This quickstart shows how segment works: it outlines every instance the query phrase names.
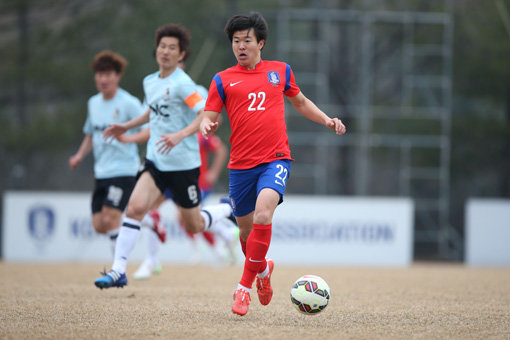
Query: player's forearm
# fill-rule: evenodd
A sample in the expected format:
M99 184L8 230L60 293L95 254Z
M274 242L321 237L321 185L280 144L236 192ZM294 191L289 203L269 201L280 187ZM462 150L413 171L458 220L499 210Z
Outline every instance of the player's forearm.
M201 117L203 113L203 110L200 110L199 113L195 119L187 126L183 129L179 131L179 135L180 133L183 138L185 138L198 132L200 127L200 124L202 119Z
M128 130L138 127L145 124L149 122L150 118L150 109L148 109L145 113L140 116L129 121L124 123L124 127Z
M119 141L126 143L136 143L138 144L143 143L148 141L150 136L150 129L147 128L140 131L136 133L129 135L123 135L124 137Z
M307 118L313 121L322 125L326 125L330 118L330 117L317 107L312 101L305 97L303 100L296 105L294 105L295 109Z
M92 136L90 135L85 135L85 136L76 154L80 159L82 159L89 154L92 150Z
M201 115L200 114L201 120L201 125L203 121L205 123L214 122L212 123L216 122L218 117L219 113L211 111L203 111Z

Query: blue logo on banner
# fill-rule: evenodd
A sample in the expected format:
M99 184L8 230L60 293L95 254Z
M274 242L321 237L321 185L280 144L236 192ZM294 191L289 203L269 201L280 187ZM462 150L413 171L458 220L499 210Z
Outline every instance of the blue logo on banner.
M271 83L277 85L275 84L280 84L280 80L279 73L275 71L270 71L267 73L268 81Z
M77 218L72 220L71 223L71 231L72 235L76 238L83 239L91 239L98 235L95 231L92 225L90 217L85 217L87 218Z
M50 208L46 206L38 206L30 209L28 217L28 222L29 230L31 237L38 241L42 241L46 240L50 238L54 232L55 228L55 215L54 211Z

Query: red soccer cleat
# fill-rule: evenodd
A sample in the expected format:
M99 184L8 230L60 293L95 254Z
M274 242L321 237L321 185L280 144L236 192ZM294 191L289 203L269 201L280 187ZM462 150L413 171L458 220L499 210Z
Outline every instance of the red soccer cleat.
M257 275L256 284L257 288L257 292L259 300L262 305L268 305L271 300L273 295L273 291L270 280L274 267L274 262L271 258L266 258L267 264L269 267L269 273L263 278L259 278Z
M237 289L235 293L234 294L234 302L232 306L232 312L239 315L243 316L248 312L248 308L251 300L250 295L251 294L243 289Z
M154 222L153 229L156 233L163 244L166 240L166 231L164 227L161 223L161 218L159 213L157 209L152 209L149 214L153 220Z

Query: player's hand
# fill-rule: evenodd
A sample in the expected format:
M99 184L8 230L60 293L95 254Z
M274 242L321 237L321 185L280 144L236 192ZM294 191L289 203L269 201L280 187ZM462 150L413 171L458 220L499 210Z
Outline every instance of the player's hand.
M334 119L330 119L326 124L326 126L336 132L337 135L340 135L345 134L346 130L346 128L340 119L336 118L332 118Z
M163 154L167 154L178 144L179 144L183 137L179 132L175 133L169 134L164 134L160 135L161 139L154 144L157 146L159 145L158 152L162 153Z
M118 139L118 137L126 132L128 130L121 124L111 124L110 126L103 131L103 139L110 142L114 139L112 138Z
M75 170L81 162L82 161L81 157L77 155L72 155L74 156L70 157L68 162L71 170Z
M208 139L209 136L213 134L218 129L219 123L217 122L206 121L202 121L200 125L200 130L204 138Z

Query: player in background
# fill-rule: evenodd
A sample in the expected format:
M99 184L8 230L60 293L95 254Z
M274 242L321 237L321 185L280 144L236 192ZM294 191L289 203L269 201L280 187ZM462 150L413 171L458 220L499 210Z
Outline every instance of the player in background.
M191 242L193 254L191 260L195 264L200 262L202 257L198 242L197 237L201 236L210 247L212 252L216 256L215 260L220 260L219 264L224 263L234 264L237 259L237 249L235 241L238 237L239 233L238 229L234 222L224 219L216 222L226 224L225 228L221 228L222 233L218 237L213 232L207 231L200 233L194 234L187 231L182 224L182 219L178 213L176 218ZM221 172L226 160L227 152L225 144L216 135L206 140L200 133L196 133L199 140L201 158L202 164L200 168L199 185L203 200L208 197ZM154 275L159 274L162 270L159 259L160 239L151 231L147 229L147 251L146 256L133 276L134 280L145 280L150 278ZM119 140L123 142L130 142L141 143L147 140L149 136L149 129L145 129L139 133L126 136L119 136ZM156 208L151 213L158 210L162 203L167 199L172 200L172 194L166 189L162 198L156 202ZM210 168L208 165L210 154L214 157Z
M199 187L201 191L203 201L209 196L222 171L227 159L227 150L225 145L220 138L214 135L210 138L206 139L198 131L197 136L199 144L201 161L199 181ZM179 224L190 238L193 249L192 262L196 263L200 262L202 256L198 244L197 236L202 236L204 240L211 248L219 261L227 261L232 264L236 262L237 254L234 242L238 235L238 229L236 225L233 225L225 219L217 222L228 224L225 228L219 230L223 232L220 236L220 240L217 240L213 232L207 231L200 233L194 234L187 231L182 224L179 213L178 215ZM159 255L160 240L154 233L147 229L147 253L145 258L133 276L134 280L143 280L148 279L155 274L159 274L162 270L159 260ZM150 136L150 129L147 128L137 133L120 135L117 139L124 143L142 143L147 142ZM155 209L151 210L151 215L157 214L159 222L159 216L158 209L166 199L172 200L172 196L169 190L165 190L163 197L157 201ZM207 91L202 85L197 85L197 91L203 98L207 98ZM179 61L178 66L185 71L185 61ZM210 167L209 156L214 156ZM226 246L226 252L222 247ZM224 257L228 254L228 258Z
M71 170L75 170L86 156L93 150L94 158L94 166L95 186L92 199L92 224L96 232L108 235L114 248L122 215L134 186L140 163L136 144L124 144L119 142L109 143L105 142L102 136L103 130L111 124L125 122L137 117L142 113L142 106L138 99L119 87L120 80L127 65L127 61L120 55L111 51L105 50L96 55L91 64L98 93L89 99L87 117L83 129L85 135L77 152L68 159ZM152 229L158 227L156 231L163 235L158 223L149 215L144 217L144 225Z
M199 186L204 200L208 197L219 178L228 156L226 147L219 137L215 136L206 140L201 133L197 133L200 151L201 163L199 181ZM196 236L202 236L205 241L220 260L225 258L221 248L221 242L227 247L230 263L235 263L237 257L234 237L237 238L238 228L231 225L221 230L229 230L234 232L221 234L219 243L214 234L208 231L198 234L193 234L186 231L186 233L190 238L194 253L192 260L195 264L201 261L201 255ZM197 92L205 99L207 99L208 93L207 89L200 85L197 85ZM181 69L185 70L185 63L183 59L178 65ZM209 157L214 156L210 167L209 165ZM223 223L230 224L225 219L217 223Z
M225 145L218 136L210 136L214 138L205 139L200 133L197 134L199 142L202 165L200 171L199 183L204 199L209 196L226 162L227 154L227 150ZM235 264L237 256L236 251L237 247L236 240L238 237L238 229L236 225L232 225L235 221L229 222L225 219L217 223L231 224L225 228L233 232L221 235L219 240L212 232L204 232L200 234L194 234L187 233L190 238L194 249L193 262L196 263L200 262L202 256L198 246L198 241L195 236L201 235L218 259L224 262L226 261L231 264ZM214 156L210 167L209 165L209 157ZM228 198L224 197L221 202L228 202ZM225 246L227 251L223 252Z
M146 159L130 198L116 244L113 264L111 270L103 276L95 280L94 284L99 288L122 287L127 284L126 269L128 257L137 241L143 217L160 198L167 188L171 193L179 211L186 230L195 233L214 229L216 222L231 215L233 210L229 204L220 204L200 209L201 196L198 186L200 159L197 139L195 135L198 130L200 122L199 115L203 110L205 102L196 90L196 85L186 73L177 67L178 61L187 58L190 40L189 31L182 25L168 24L156 29L155 56L159 67L158 71L145 77L143 84L147 111L139 117L120 124L112 124L103 133L104 139L111 140L134 128L150 122L150 136L147 146Z
M262 305L267 305L271 300L273 293L270 281L274 266L274 262L266 256L271 240L272 220L275 209L282 201L292 161L286 130L284 107L284 95L288 98L296 110L309 119L331 129L339 135L346 133L345 127L338 118L331 118L304 96L295 82L293 73L289 65L283 62L261 60L261 51L266 43L267 25L263 17L257 13L253 13L248 16L238 15L231 17L226 24L225 31L231 43L238 64L216 74L212 80L200 130L205 137L214 133L218 127L217 119L224 106L229 117L231 128L231 148L229 166L229 192L240 231L241 246L245 255L244 272L234 294L233 313L243 315L247 313L251 299L250 294L253 282L257 278L257 291L259 300Z

